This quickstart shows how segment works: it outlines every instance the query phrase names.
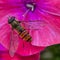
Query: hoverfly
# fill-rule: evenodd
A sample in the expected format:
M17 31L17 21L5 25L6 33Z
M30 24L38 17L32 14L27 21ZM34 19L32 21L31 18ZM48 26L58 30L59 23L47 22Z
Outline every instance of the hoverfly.
M12 26L11 39L10 46L9 53L11 56L12 58L14 55L14 54L16 51L18 47L18 44L17 39L20 37L16 36L16 33L15 35L13 30L15 29L18 33L18 36L19 34L21 38L27 41L31 41L31 37L27 31L26 32L26 28L25 30L24 27L19 24L22 23L18 21L14 18L16 17L12 17L8 19L8 23Z
M15 51L16 53L16 51L18 47L19 42L16 40L20 37L16 36L15 35L13 30L16 30L17 31L19 36L24 40L28 42L31 41L32 37L30 35L27 30L25 30L27 29L32 30L36 30L43 26L44 23L41 21L36 20L36 21L19 21L14 18L16 17L11 17L8 19L8 23L11 25L12 29L11 41L10 46L9 53L13 58ZM26 29L23 27L21 24L23 22L24 22ZM17 42L17 43L16 44L16 42ZM13 46L13 44L14 44L14 45Z

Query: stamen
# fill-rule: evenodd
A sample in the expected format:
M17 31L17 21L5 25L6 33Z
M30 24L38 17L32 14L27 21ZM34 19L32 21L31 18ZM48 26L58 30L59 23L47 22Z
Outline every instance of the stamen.
M32 10L30 11L34 11L34 5L30 4L26 4L27 9L28 8Z
M31 10L33 12L35 9L36 4L34 2L30 2L25 4L26 8Z
M25 17L29 11L31 9L28 9L23 15L23 17Z

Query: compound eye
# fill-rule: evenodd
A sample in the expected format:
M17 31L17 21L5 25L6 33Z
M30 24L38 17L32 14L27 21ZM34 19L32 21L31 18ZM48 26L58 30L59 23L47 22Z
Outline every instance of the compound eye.
M9 24L13 22L15 19L15 17L9 17L8 22Z

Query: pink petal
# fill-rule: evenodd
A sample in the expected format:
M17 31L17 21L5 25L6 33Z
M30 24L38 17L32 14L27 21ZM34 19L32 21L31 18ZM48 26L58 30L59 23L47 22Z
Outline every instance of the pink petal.
M31 55L37 53L41 50L41 47L35 47L38 46L47 46L60 43L60 30L59 32L60 28L60 21L59 23L60 17L60 8L59 10L60 6L59 8L60 2L59 0L34 0L37 2L38 6L38 7L35 11L34 13L28 12L25 16L24 18L23 16L26 11L26 9L24 5L22 4L20 3L22 3L21 0L15 1L17 0L12 0L14 1L10 0L10 1L6 0L2 0L0 3L0 20L1 18L0 23L0 31L1 29L0 34L0 40L2 41L0 41L2 45L3 45L8 49L9 44L10 40L9 41L10 37L10 29L11 29L7 23L7 19L8 21L7 17L11 16L15 16L17 19L21 21L22 20L26 21L33 20L31 21L36 20L40 20L41 21L42 19L43 23L42 24L40 24L44 26L40 26L39 30L31 30L29 31L32 37L32 41L30 45L30 43L27 43L23 41L20 39L20 44L18 49L16 50L19 51L20 56L21 55ZM23 49L23 43L25 47ZM8 44L7 42L8 40ZM33 45L35 46L32 46Z

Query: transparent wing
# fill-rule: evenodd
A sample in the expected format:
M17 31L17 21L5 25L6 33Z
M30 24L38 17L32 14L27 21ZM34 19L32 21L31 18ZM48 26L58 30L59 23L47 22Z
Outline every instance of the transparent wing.
M10 44L9 51L10 56L13 57L18 47L19 43L19 38L17 34L13 29L11 32Z
M23 22L22 20L22 24L23 23L25 28L31 30L39 30L40 28L45 26L46 22L42 21L25 21Z

